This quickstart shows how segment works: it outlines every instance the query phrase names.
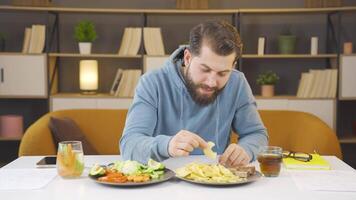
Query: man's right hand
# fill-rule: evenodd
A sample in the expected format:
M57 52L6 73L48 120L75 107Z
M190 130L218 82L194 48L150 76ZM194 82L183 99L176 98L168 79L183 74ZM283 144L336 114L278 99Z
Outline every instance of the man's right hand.
M171 157L188 156L190 152L192 152L194 149L199 147L203 149L208 147L208 145L206 141L196 134L192 132L185 130L181 130L170 140L168 148L169 154Z

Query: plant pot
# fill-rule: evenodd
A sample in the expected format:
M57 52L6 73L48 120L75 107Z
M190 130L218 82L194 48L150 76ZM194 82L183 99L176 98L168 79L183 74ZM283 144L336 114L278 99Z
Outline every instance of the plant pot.
M278 38L278 47L280 54L290 54L294 53L295 49L296 41L296 36L294 35L280 35Z
M274 85L262 85L261 88L261 93L262 97L273 97L274 95Z
M80 54L89 54L91 53L91 49L92 43L88 42L80 42L79 45L79 50Z

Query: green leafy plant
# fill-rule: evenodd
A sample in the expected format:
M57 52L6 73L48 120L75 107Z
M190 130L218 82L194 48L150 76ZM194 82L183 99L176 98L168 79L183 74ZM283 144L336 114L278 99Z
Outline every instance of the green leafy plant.
M79 42L94 42L97 37L97 36L94 24L90 21L82 20L84 21L80 21L75 27L75 39Z
M279 76L275 73L271 71L267 71L267 72L262 73L258 75L257 81L256 79L258 85L275 85L279 80Z

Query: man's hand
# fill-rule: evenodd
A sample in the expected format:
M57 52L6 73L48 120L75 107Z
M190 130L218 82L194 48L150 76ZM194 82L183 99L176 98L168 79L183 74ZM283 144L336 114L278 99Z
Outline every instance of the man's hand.
M207 142L199 136L196 134L186 130L181 130L170 140L168 148L169 154L172 157L184 156L188 156L190 152L192 152L194 149L199 147L203 149L208 147Z
M230 144L225 151L220 157L219 159L219 163L225 166L230 167L234 167L247 165L249 163L250 159L249 155L246 152L242 147L236 144Z

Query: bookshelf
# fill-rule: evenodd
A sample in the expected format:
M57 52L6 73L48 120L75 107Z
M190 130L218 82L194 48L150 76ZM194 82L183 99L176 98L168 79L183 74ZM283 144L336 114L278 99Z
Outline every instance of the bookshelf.
M254 97L257 99L267 99L271 100L276 99L280 99L297 100L333 100L336 98L303 98L295 96L289 95L276 95L272 97L268 97L258 96L258 95Z
M211 16L220 15L228 15L234 25L242 32L246 27L243 23L247 16L256 15L260 16L277 14L288 15L321 15L334 16L338 17L345 13L352 13L356 11L356 7L310 8L279 8L257 9L247 9L243 8L229 9L185 10L177 9L136 9L102 8L58 7L27 7L0 5L0 12L42 13L47 16L54 17L58 20L66 14L73 15L84 15L82 14L97 15L131 15L136 16L142 20L139 25L143 27L148 26L150 16L177 16L194 15L192 16L207 15ZM140 63L140 68L144 73L145 57L166 57L170 55L158 56L149 56L145 55L142 46L139 54L135 56L123 56L113 53L95 53L87 55L83 55L70 51L61 51L58 49L44 52L47 57L47 75L49 80L48 87L48 94L47 98L48 102L47 109L52 110L75 108L128 108L132 102L132 98L120 98L112 96L106 91L93 95L83 95L75 91L62 91L59 82L63 79L58 72L54 72L65 65L63 60L77 60L87 58L105 60L124 60L130 62ZM312 55L303 53L283 55L269 52L261 57L253 52L248 52L243 54L238 67L243 73L249 66L245 62L297 62L302 61L311 62L315 60L328 63L332 60L338 60L341 55L339 48L331 52L327 46L326 51L317 55ZM264 107L273 106L282 102L282 106L286 102L298 104L296 107L300 108L305 102L322 102L328 104L328 112L331 116L327 120L336 130L336 121L338 102L348 100L356 100L356 98L343 99L335 98L299 98L291 94L281 94L271 98L256 96L257 101L264 102ZM61 29L60 25L47 20L48 26L55 29L47 29L48 38L47 45L54 44L58 41L57 35L62 38L73 37L64 34L57 30ZM344 138L340 137L340 142L345 143L356 143L354 138ZM0 55L32 55L13 52L7 52ZM337 30L335 34L337 41L340 34ZM31 98L26 95L21 98ZM101 52L115 52L109 50ZM241 35L243 39L247 35ZM108 82L112 82L111 78ZM336 24L339 23L336 19ZM339 63L335 65L338 67Z
M263 55L251 54L244 54L243 53L242 58L251 59L267 59L271 58L276 59L299 59L297 58L306 59L314 59L321 58L319 59L330 58L337 58L337 54L320 54L316 55L304 54L267 54Z
M123 56L116 54L96 54L98 53L92 54L87 54L71 53L49 53L48 56L51 57L65 57L82 58L117 58L134 59L138 59L142 58L142 55L124 56Z

